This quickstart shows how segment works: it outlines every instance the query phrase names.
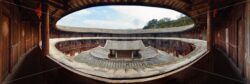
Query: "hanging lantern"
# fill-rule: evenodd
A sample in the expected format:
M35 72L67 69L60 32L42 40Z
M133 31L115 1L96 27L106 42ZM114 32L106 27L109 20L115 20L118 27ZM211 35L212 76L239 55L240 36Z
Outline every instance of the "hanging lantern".
M40 18L42 15L41 5L39 3L39 5L35 10L36 13L39 19L40 19Z
M214 0L213 2L215 5L215 9L213 11L213 17L216 17L219 13L219 12L218 8L221 7L223 6L221 5L223 5L225 1L223 0Z
M213 17L216 17L218 14L218 9L214 9L213 12Z

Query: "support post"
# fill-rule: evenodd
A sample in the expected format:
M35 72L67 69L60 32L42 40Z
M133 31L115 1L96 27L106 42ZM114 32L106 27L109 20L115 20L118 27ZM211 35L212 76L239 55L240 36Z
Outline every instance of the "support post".
M131 53L131 57L133 60L134 56L134 51L132 51Z
M118 57L117 50L116 52L115 50L115 54L116 60Z
M246 62L245 67L246 67L245 70L245 74L247 82L248 83L250 83L250 32L249 34L250 30L250 15L249 17L250 13L250 0L247 0L245 11L246 11L245 14L246 20L245 24L246 22L245 27L245 47L246 45L245 52L245 64Z
M38 22L39 27L38 32L38 43L42 40L41 37L42 37L41 30L42 29L41 26L42 24L40 18Z
M48 0L42 0L42 22L41 26L42 30L41 29L42 33L42 51L44 56L45 54L45 56L49 54L49 35L50 33L49 28L50 30L49 21L49 13L48 4Z
M209 52L211 51L212 47L212 34L211 23L211 19L210 10L208 10L207 13L207 48Z
M210 8L211 6L209 1L209 7L207 13L207 32L206 30L207 34L206 32L207 36L206 34L207 38L207 50L208 54L204 57L208 57L203 60L207 62L206 66L209 68L205 69L210 72L214 72L214 64L215 66L214 61L215 57L214 59L215 53L214 55L212 48L213 50L213 37L212 33L213 34L212 30L212 26L211 22L212 24ZM206 75L207 77L209 76L207 75Z

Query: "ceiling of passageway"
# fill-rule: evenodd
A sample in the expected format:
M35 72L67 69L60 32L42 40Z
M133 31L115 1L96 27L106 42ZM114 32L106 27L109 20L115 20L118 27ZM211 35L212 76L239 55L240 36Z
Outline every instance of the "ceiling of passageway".
M109 5L137 5L150 6L167 8L175 10L181 12L193 18L198 18L196 17L192 17L193 16L199 14L202 12L207 11L206 2L208 0L50 0L50 4L51 14L53 14L54 15L56 20L57 20L66 15L79 10L82 9L94 6ZM198 6L200 7L198 8L192 7L193 4L202 4Z
M95 6L112 5L134 5L149 6L167 8L172 9L178 11L191 17L192 19L193 17L194 22L201 21L201 20L206 21L206 14L203 12L206 12L208 9L208 1L210 0L49 0L49 6L51 17L52 24L56 24L57 21L64 16L76 11L86 8ZM28 2L30 3L24 3L24 4L28 5L32 4L30 2L31 2L34 4L39 5L39 0L20 0L18 1L24 2ZM37 6L33 6L31 7L35 7Z

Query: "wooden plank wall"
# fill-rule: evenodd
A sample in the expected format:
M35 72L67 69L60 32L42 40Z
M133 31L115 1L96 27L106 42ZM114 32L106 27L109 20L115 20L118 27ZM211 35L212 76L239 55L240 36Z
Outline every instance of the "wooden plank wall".
M250 82L250 32L249 34L250 30L250 0L248 0L247 4L246 2L245 17L246 20L245 25L245 46L247 46L245 49L246 53L245 51L245 63L246 69L245 68L246 78L248 82L249 84Z
M219 12L220 15L217 16L220 18L214 18L214 21L217 21L212 24L214 24L213 29L215 30L214 33L214 39L215 47L220 49L227 54L227 55L232 62L236 67L236 70L240 72L243 78L245 75L245 67L246 69L245 60L245 54L244 56L245 50L245 44L244 46L245 40L245 25L244 27L245 21L244 23L245 19L244 13L245 14L243 10L245 6L244 4L240 4L242 5L233 6L224 10Z
M8 14L5 14L1 13L0 16L0 27L1 29L0 34L0 57L1 55L0 60L0 69L1 67L0 72L0 80L2 80L4 76L6 76L8 74L9 70L9 65L8 67L9 61L9 51L8 53L9 45L8 47L9 43L9 29L10 25L9 24L10 20L8 16L6 15ZM2 9L1 11L3 11Z
M39 33L37 21L31 20L23 17L26 17L33 18L29 16L22 16L21 11L23 8L18 7L12 4L11 4L0 2L0 46L0 84L8 74L11 73L12 68L13 68L18 61L18 59L26 54L28 50L29 50L39 43L39 39L38 41L39 34L38 36ZM11 3L13 3L13 1L11 0L5 0ZM5 25L4 24L8 24L9 28ZM35 18L37 17L32 17ZM3 35L6 34L8 35Z

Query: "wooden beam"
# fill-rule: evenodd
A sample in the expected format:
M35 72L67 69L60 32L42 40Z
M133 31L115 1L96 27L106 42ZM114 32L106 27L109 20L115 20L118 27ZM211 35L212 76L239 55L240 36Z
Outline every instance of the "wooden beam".
M50 15L54 15L59 9L54 9L56 10L52 11Z
M211 51L212 47L212 34L211 21L211 17L210 10L208 10L207 13L207 47L208 51Z
M250 0L246 0L249 2L247 2L245 8L246 6L245 10L245 14L246 22L245 26L246 24L245 29L246 29L245 34L245 40L246 38L245 43L245 47L246 45L245 49L246 53L245 51L246 55L245 56L246 60L245 58L246 66L245 64L246 70L245 71L246 75L246 79L249 84L250 82L250 32L249 34L250 30L250 15L249 17L250 13Z
M44 56L48 55L49 53L49 33L50 35L49 30L50 29L49 22L49 17L50 19L48 4L47 5L48 1L49 0L42 0L42 26L41 24L42 31L41 29L42 33L42 51Z
M68 5L69 1L67 0L63 0L64 8L68 8L69 7L69 3Z
M60 9L64 9L65 11L65 8L63 4L58 3L50 1L48 1L48 4L56 8Z
M191 1L183 0L174 0L178 3L183 5L181 6L187 7L191 5Z

